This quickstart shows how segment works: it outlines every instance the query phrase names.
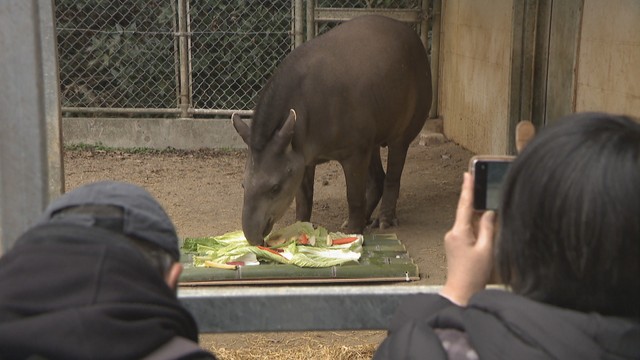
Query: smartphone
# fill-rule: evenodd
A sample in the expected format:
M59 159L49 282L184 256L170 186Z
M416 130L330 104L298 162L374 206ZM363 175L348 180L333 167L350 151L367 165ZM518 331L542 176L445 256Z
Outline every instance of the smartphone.
M510 166L515 157L511 156L478 155L471 158L469 166L474 180L474 192L473 205L474 209L479 211L492 210L497 210L501 200L502 184Z

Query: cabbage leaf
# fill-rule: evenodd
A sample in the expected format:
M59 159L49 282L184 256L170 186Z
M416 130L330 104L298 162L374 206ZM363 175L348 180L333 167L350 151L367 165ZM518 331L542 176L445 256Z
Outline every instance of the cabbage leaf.
M241 230L231 232L218 236L185 239L182 248L184 252L193 254L193 265L197 267L204 267L206 261L222 264L240 262L246 265L258 264L260 262L290 264L302 267L328 267L357 262L362 254L363 236L358 234L346 234L338 232L329 232L323 227L314 227L310 222L297 222L291 225L273 232L265 238L267 243L277 243L271 247L253 246L249 244ZM332 245L332 241L336 239L343 239L348 237L355 237L354 241L338 245ZM300 243L301 234L306 235L307 243Z

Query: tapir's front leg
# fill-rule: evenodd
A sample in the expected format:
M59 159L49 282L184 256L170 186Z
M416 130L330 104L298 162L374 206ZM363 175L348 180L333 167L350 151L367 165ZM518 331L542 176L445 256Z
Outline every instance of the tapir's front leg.
M310 165L305 167L305 171L301 185L296 195L296 221L310 221L312 211L314 187L315 169L315 165Z

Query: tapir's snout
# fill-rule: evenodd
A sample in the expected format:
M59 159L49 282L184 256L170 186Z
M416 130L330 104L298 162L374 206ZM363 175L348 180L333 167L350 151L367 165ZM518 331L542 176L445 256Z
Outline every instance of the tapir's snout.
M264 241L264 236L262 236L260 231L244 230L243 231L245 236L247 240L251 245L258 246L263 245Z
M274 223L273 218L270 218L267 222L262 232L262 238L264 239L271 231L273 227Z
M251 245L258 246L263 245L265 237L270 233L273 227L274 223L273 218L269 218L265 221L255 221L245 216L243 219L243 231L247 240Z

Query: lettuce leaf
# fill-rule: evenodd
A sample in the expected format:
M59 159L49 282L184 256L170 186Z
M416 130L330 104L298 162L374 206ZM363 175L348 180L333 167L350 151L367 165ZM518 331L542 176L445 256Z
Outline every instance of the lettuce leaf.
M250 245L241 230L231 232L218 236L185 239L182 248L184 252L193 253L193 265L197 267L205 266L205 260L221 264L232 262L241 261L248 265L261 262L291 264L303 267L329 267L358 261L362 253L363 235L351 235L338 232L331 233L319 225L316 229L310 222L297 222L291 225L278 230L267 236L264 240L277 239L278 245L272 246L282 251L275 253L264 247ZM354 242L338 245L332 245L332 240L346 237L358 237ZM298 244L301 234L305 234L309 240L309 244Z
M219 236L215 236L196 238L186 238L182 246L183 252L198 252L198 246L206 246L217 249L223 246L231 245L238 246L246 244L248 246L249 244L244 235L243 231L239 230L237 231L229 232Z

